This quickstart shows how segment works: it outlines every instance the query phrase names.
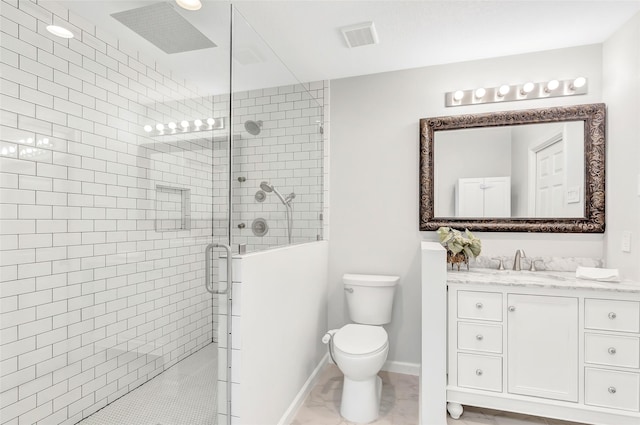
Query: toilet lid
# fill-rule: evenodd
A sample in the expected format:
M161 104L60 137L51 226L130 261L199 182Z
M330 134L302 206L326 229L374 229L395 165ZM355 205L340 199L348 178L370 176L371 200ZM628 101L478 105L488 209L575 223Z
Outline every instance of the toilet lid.
M348 324L343 327L334 335L333 340L334 345L341 351L348 354L361 355L368 354L379 350L387 343L388 339L387 333L381 326L377 326L354 324Z

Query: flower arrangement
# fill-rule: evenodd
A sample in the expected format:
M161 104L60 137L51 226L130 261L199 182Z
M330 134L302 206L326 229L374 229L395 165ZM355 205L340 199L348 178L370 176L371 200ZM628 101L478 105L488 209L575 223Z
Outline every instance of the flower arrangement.
M466 228L464 236L461 231L447 227L440 227L437 231L441 245L447 249L447 262L452 264L452 268L454 263L458 264L458 271L459 269L459 264L462 263L468 264L469 257L477 257L481 251L481 240L477 238Z

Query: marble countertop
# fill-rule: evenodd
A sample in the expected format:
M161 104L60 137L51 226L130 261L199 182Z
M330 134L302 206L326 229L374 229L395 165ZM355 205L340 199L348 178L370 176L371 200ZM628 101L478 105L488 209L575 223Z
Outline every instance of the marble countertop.
M603 282L576 278L575 272L538 271L534 272L528 271L518 271L476 268L472 268L468 271L453 271L449 270L447 274L447 282L450 284L490 284L508 286L520 286L565 289L583 289L640 293L640 283L628 281L618 282Z

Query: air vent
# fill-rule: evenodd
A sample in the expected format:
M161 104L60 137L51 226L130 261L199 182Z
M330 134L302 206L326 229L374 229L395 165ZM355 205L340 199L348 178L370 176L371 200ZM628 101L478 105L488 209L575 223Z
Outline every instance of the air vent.
M112 14L111 16L166 53L171 54L215 47L217 46L190 23L171 6L167 3L162 2L138 8Z
M342 33L344 37L348 47L352 48L357 47L375 44L378 44L378 36L373 22L367 22L359 24L341 28Z

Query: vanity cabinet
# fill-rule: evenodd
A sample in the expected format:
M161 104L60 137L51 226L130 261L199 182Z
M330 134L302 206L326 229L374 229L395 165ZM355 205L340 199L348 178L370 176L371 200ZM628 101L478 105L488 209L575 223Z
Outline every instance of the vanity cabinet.
M459 417L465 404L592 424L640 425L640 292L622 293L611 291L547 288L540 285L501 285L465 283L448 283L448 364L447 407L452 417Z

